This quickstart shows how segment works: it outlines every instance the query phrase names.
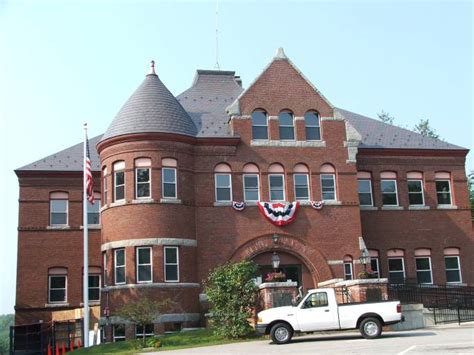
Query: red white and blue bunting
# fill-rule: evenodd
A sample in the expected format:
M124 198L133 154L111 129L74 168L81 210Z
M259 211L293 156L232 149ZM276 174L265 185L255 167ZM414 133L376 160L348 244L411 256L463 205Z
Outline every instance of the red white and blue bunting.
M239 211L239 212L244 210L246 206L245 202L241 202L233 201L232 204L232 208L233 206L234 210Z
M311 201L311 207L317 210L318 210L322 209L324 205L324 201Z
M299 202L297 200L296 202L286 203L278 203L260 202L259 201L257 205L261 213L273 224L277 226L284 226L294 221L296 217L296 212L299 206Z

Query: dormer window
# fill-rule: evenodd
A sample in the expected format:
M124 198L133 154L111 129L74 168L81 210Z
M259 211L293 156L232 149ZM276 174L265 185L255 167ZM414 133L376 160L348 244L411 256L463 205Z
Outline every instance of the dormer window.
M319 115L318 113L314 111L310 111L305 114L304 118L305 122L305 126L306 140L309 141L321 140L320 119Z
M252 113L252 139L257 140L267 140L268 138L268 118L266 112L262 110L257 110Z
M279 128L280 140L293 140L295 139L294 130L294 125L293 114L289 111L282 111L279 115Z

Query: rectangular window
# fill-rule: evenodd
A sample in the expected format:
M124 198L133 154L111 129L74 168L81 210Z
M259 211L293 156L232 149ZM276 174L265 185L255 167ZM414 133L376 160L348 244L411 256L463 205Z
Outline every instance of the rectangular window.
M294 174L294 181L295 195L295 199L298 200L308 201L309 199L309 179L308 174Z
M268 122L266 113L262 111L254 111L252 114L252 139L259 140L267 140L268 138Z
M438 205L451 205L452 201L451 200L450 180L436 180L436 184L437 200Z
M88 202L88 224L91 225L99 225L100 223L100 216L101 200L96 198L93 205L92 203Z
M179 258L178 247L164 247L165 282L179 282Z
M117 201L124 200L125 196L125 175L124 171L118 171L114 172L114 201Z
M145 326L137 324L135 330L136 338L139 339L143 338L144 337L153 337L154 335L154 325L152 324L146 324Z
M116 342L121 341L125 341L125 325L123 324L114 324L113 327L113 341Z
M105 252L103 252L103 285L106 286L107 286L107 274L108 270L107 261L107 253Z
M359 200L360 206L373 206L372 191L371 184L371 180L358 180L358 188Z
M327 201L332 200L336 200L335 174L322 174L320 175L321 183L322 200Z
M88 280L88 293L89 301L100 301L100 275L89 275Z
M416 268L417 282L420 284L432 284L431 260L431 258L429 257L417 257L415 258Z
M405 277L404 262L403 258L389 258L388 260L389 278L390 282L395 283L401 283L404 281Z
M461 283L462 281L459 256L445 256L446 283Z
M108 200L108 189L107 180L107 176L104 175L103 178L103 184L102 188L103 194L104 204L107 204Z
M397 188L396 181L397 180L381 180L382 202L384 207L385 206L398 206Z
M137 269L137 283L143 283L152 282L152 247L140 247L136 249Z
M379 259L375 257L371 257L371 261L370 266L373 274L376 275L377 278L380 278L380 272L379 263Z
M244 177L244 201L258 201L260 200L259 193L259 175L257 174L244 174L243 179Z
M49 275L49 296L48 303L65 303L67 300L67 275Z
M344 265L344 279L347 280L352 280L353 278L353 273L352 262L345 262Z
M61 225L68 225L68 199L50 199L50 226Z
M137 199L143 199L150 198L151 196L151 182L150 173L151 169L149 168L136 168L135 170L136 182L135 189L136 187L135 195Z
M216 196L215 197L217 202L228 202L232 201L232 196L231 175L229 174L215 174L215 192Z
M125 272L126 263L125 256L125 249L116 249L114 252L114 278L115 284L125 284L126 279Z
M163 192L163 198L177 198L177 186L176 169L174 168L162 168L162 178L163 184L162 188Z
M409 205L414 206L420 206L424 205L423 186L422 180L408 180L407 183L408 189Z
M273 201L284 201L285 199L284 184L284 176L281 174L270 174L269 176L270 196L270 200Z

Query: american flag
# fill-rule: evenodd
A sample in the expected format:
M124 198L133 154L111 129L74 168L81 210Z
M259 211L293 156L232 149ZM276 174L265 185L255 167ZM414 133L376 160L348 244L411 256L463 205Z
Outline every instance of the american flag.
M94 199L93 182L93 178L92 173L90 156L88 139L86 134L86 148L85 169L86 188L87 196L87 200L92 204L94 204Z

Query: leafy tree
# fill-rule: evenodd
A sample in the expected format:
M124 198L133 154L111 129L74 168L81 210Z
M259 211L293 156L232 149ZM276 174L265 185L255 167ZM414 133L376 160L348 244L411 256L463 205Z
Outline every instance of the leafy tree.
M436 130L431 127L429 121L429 119L423 120L425 119L420 119L419 123L415 125L414 130L416 132L428 137L439 139L440 137Z
M382 110L380 113L377 113L378 118L383 122L386 123L393 125L394 124L394 120L395 118L388 113Z
M153 324L158 315L168 309L173 308L174 302L168 299L160 301L155 301L151 299L147 296L144 296L139 298L137 302L131 302L126 304L118 310L117 315L127 320L136 325L143 327L143 347L146 343L145 333L144 329L147 324Z
M252 315L252 308L256 305L257 287L253 279L257 270L257 265L249 260L237 263L229 263L218 267L211 272L206 282L205 289L206 294L210 303L214 332L219 335L229 338L237 338L242 337L252 332L248 320Z
M12 314L7 314L5 315L0 315L0 354L7 354L9 351L9 343L10 341L9 337L9 333L10 325L11 327L14 323L14 315Z

